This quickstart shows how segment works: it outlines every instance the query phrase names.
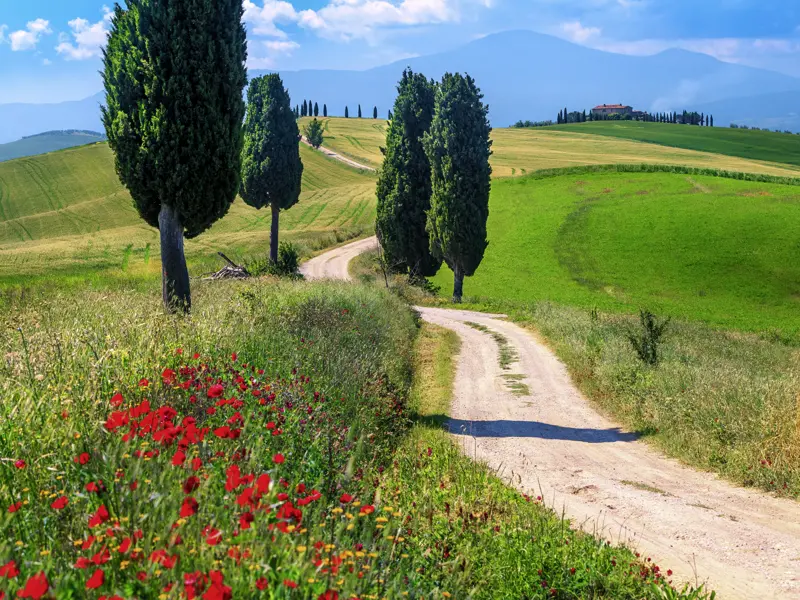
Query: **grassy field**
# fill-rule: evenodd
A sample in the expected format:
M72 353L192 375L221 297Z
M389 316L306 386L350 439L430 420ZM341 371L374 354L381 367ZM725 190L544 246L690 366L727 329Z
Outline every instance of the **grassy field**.
M690 598L666 592L669 572L640 561L631 551L577 532L535 498L526 498L460 453L444 431L424 418L442 409L452 387L455 336L426 328L418 338L414 313L391 294L359 285L264 282L210 282L197 285L192 319L167 317L160 309L156 291L118 295L83 290L31 296L0 314L0 327L18 334L1 337L0 478L4 532L0 544L5 593L36 590L62 598L86 596L248 598L403 598L409 589L426 598L548 597L637 599Z
M585 165L628 163L667 164L786 176L800 176L800 167L726 155L726 153L700 152L692 149L672 148L628 140L593 135L579 127L574 132L537 128L527 129L505 128L492 130L493 153L491 160L494 177L520 176L537 170ZM385 120L329 118L325 120L325 146L356 161L375 167L380 165L382 158L379 148L385 144ZM800 144L799 138L793 143Z
M546 130L560 131L605 136L649 143L774 163L786 163L800 167L800 136L781 133L735 129L726 126L710 128L703 127L629 121L612 122L595 122L555 126Z
M489 248L476 275L466 280L464 289L467 296L530 301L545 300L582 307L634 312L646 306L655 312L704 321L715 325L757 331L774 331L796 340L800 332L800 255L796 233L800 228L800 187L669 173L611 173L565 175L541 179L523 178L496 181L493 186L488 227ZM445 267L434 280L447 295L452 291L452 273Z
M113 157L105 143L0 164L0 287L55 277L81 282L86 278L134 279L155 277L160 273L157 230L147 226L136 214L129 195L119 182L113 167ZM305 167L301 200L295 207L282 213L281 224L285 237L313 250L371 229L374 216L374 181L371 175L353 170L305 147L300 148ZM186 243L187 259L194 276L218 268L217 250L233 257L265 253L268 245L270 220L268 212L251 209L238 198L227 216L198 238Z

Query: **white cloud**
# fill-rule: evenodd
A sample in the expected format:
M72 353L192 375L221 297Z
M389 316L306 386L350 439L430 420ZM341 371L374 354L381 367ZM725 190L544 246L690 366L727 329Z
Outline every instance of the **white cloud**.
M23 51L35 49L42 36L52 34L49 21L40 18L33 21L28 22L25 30L14 31L9 36L12 51Z
M263 0L261 7L252 0L244 0L244 21L250 25L252 33L256 35L286 39L288 34L278 25L293 25L312 30L325 37L341 39L368 38L378 30L383 28L406 27L459 21L460 16L459 3L464 2L478 3L486 7L492 6L493 0L402 0L395 2L388 0L330 0L328 4L318 10L309 9L297 11L291 3L284 0Z
M6 38L5 33L8 28L8 26L4 24L0 26L0 44L7 42Z
M248 56L247 67L251 69L271 69L275 67L275 57L281 55L291 56L292 52L301 45L293 41L283 40L264 40L261 45L269 51L267 56Z
M578 21L562 23L560 27L561 33L571 41L581 44L585 43L591 39L599 37L602 32L600 28L594 27L585 27Z
M103 48L107 42L109 26L114 13L105 5L103 11L104 15L102 19L96 23L90 23L87 19L77 18L68 22L74 42L70 41L69 36L63 36L55 50L67 60L84 60L101 56Z
M278 28L276 23L288 24L297 22L300 16L292 4L283 0L264 0L262 7L257 6L252 0L244 0L244 21L252 26L252 31L255 35L282 38L286 38L287 34Z
M50 59L44 58L42 62L42 63L44 66L48 66L52 65L52 61Z

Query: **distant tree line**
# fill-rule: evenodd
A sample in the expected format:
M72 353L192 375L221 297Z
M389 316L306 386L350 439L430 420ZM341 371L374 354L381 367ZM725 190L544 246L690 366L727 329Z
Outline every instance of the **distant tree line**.
M520 120L511 126L517 128L523 128L544 127L551 126L556 124L553 120L541 121Z
M596 114L592 111L569 111L565 108L558 112L556 121L539 121L521 120L516 122L512 127L523 128L537 127L598 121L635 121L677 124L684 124L714 127L714 116L702 113L686 111L680 112L660 112L656 113L638 112L623 114Z
M308 100L304 100L302 105L296 105L293 111L296 118L307 117L316 117L320 116L320 112L318 103ZM378 119L378 107L374 105L372 113L372 119ZM327 104L323 104L322 111L322 117L328 117L328 111ZM347 105L344 111L344 117L349 119L349 107ZM358 118L363 118L361 106L359 103L358 108ZM389 111L388 118L391 119L391 111Z
M735 129L739 129L755 131L763 131L768 132L781 133L789 135L800 135L800 131L795 133L789 130L783 130L777 129L771 130L768 128L761 128L754 126L741 125L733 123L731 123L729 128Z

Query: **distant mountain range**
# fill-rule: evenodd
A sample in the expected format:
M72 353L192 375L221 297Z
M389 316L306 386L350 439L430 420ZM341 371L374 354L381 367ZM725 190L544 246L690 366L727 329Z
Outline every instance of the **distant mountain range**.
M562 107L580 110L604 103L623 103L647 111L694 110L715 113L715 124L727 126L731 122L774 128L800 130L800 79L770 71L722 62L707 55L680 50L670 50L651 56L629 56L591 49L553 37L526 31L511 31L490 35L448 52L405 60L365 71L310 70L281 72L294 103L302 104L303 98L327 105L330 115L343 115L345 106L349 107L351 116L356 116L359 102L365 116L371 116L373 106L377 106L381 117L385 117L394 100L396 83L406 65L437 80L446 71L468 72L476 79L490 108L490 118L495 127L507 126L520 119L538 120L552 119ZM0 144L47 129L101 129L98 107L104 96L99 94L82 101L47 105L14 104L0 105ZM253 70L251 77L265 73Z
M105 134L94 131L82 130L58 130L25 137L20 140L0 145L0 162L23 157L36 155L94 143L107 140Z

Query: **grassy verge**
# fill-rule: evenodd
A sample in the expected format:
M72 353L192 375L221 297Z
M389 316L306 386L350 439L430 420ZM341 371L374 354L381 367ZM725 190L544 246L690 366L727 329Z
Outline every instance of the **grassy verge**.
M704 593L674 592L665 581L670 576L652 565L645 566L632 552L570 529L569 523L541 504L540 500L526 497L505 484L488 469L463 455L434 416L449 413L459 341L454 332L424 324L415 346L415 370L411 392L411 408L418 418L396 453L392 470L387 473L385 487L407 491L414 504L406 508L427 516L423 528L407 528L406 535L429 561L427 569L448 581L446 586L457 598L704 598Z

